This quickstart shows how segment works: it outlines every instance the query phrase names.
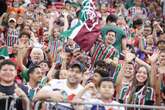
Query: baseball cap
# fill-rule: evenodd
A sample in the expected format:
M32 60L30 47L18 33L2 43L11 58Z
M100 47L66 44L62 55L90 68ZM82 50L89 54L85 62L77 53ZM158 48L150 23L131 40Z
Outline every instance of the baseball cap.
M16 19L14 18L9 18L8 22L12 21L16 22Z
M79 67L80 71L82 72L84 70L84 66L81 62L77 61L73 61L73 62L70 66L71 68L75 67Z

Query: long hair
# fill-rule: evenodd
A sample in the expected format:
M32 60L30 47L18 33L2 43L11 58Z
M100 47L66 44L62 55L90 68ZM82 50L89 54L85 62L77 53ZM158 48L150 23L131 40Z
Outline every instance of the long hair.
M145 86L144 89L144 95L146 95L148 85L149 87L150 85L150 79L149 72L150 72L146 66L143 66L142 65L137 68L139 69L136 69L137 71L135 72L136 74L134 74L133 82L130 88L132 88L130 90L129 99L128 97L128 102L129 104L133 104L134 103L134 99L135 99L134 95L136 91L138 86L138 82L136 78L136 76L137 72L140 68L143 67L147 70L147 77L146 81L145 81L143 86Z

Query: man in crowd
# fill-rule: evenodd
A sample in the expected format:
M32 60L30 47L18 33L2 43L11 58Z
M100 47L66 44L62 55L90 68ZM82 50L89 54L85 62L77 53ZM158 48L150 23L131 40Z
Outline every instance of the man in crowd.
M38 93L37 92L36 99L51 99L57 101L71 101L76 94L81 90L83 89L83 86L80 84L82 75L83 68L81 64L78 62L76 63L71 65L68 71L68 78L64 80L60 80L54 79L49 82L47 86L43 87ZM69 107L71 106L66 106Z
M26 95L18 86L15 82L15 78L17 74L16 67L16 66L13 62L6 60L2 62L0 66L0 93L1 97L4 96L13 96L9 98L8 109L13 107L14 108L18 110L24 110L30 107L29 101ZM1 101L0 99L0 107L1 105L0 109L3 110L5 109L6 103L6 99L2 99ZM19 98L15 100L14 99L14 98ZM14 105L12 104L15 103Z

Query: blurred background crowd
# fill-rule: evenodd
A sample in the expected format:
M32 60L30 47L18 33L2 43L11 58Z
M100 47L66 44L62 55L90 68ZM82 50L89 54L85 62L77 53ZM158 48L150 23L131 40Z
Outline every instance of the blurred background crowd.
M94 105L78 105L61 103L57 104L43 102L38 108L42 110L97 110L96 104L123 104L152 105L165 106L165 0L79 0L0 0L0 97L8 95L20 98L12 106L13 98L9 99L8 109L12 108L17 110L34 109L34 106L38 100L51 100L59 102L90 102ZM102 106L100 105L98 110L125 110L125 107ZM0 110L5 108L5 100L0 100ZM128 109L133 110L133 107Z

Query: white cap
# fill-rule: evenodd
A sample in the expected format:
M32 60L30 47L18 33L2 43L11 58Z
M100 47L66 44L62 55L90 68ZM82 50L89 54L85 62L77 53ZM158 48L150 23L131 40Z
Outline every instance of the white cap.
M9 18L8 22L12 21L16 22L16 19L14 18Z

